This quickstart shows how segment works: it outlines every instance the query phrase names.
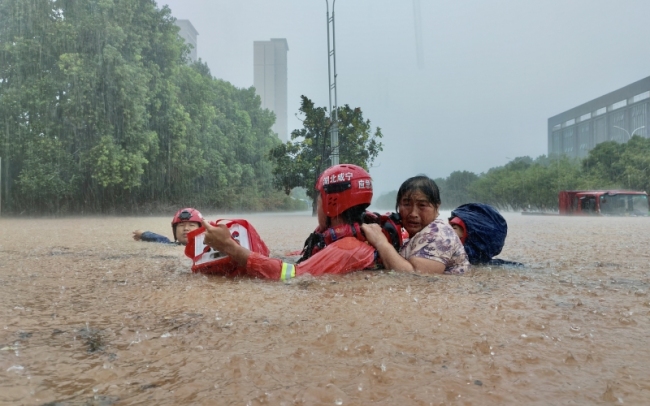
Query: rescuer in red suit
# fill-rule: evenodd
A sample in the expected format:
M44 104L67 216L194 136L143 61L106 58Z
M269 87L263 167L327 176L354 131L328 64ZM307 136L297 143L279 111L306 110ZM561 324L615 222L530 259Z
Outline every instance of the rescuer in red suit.
M360 231L360 226L364 212L371 202L373 193L371 176L362 168L351 164L341 164L330 167L322 173L317 182L316 189L319 193L317 199L318 228L307 241L303 258L296 264L288 263L253 252L241 246L233 239L227 227L223 225L213 226L203 219L205 230L204 243L216 250L231 257L235 262L246 269L246 273L251 276L279 280L287 280L300 275L309 274L315 276L326 274L343 274L357 270L374 268L377 260L375 249L365 242L365 238ZM329 236L327 245L321 237L318 244L309 244L310 239L314 236Z
M135 230L132 234L132 238L137 241L155 242L164 244L187 245L188 241L187 235L192 231L200 228L203 217L199 211L193 208L184 208L179 210L174 216L171 223L174 238L173 242L164 236L148 231Z

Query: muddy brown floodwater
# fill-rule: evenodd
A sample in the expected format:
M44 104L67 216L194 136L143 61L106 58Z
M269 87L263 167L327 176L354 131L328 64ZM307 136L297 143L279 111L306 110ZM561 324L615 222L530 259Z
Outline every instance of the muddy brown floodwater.
M418 276L384 272L357 272L343 277L299 278L287 283L245 279L229 279L192 274L180 247L131 241L131 230L146 229L170 235L169 217L126 218L0 219L0 405L125 405L129 404L196 405L469 405L650 404L650 295L650 218L579 218L507 215L510 231L502 257L527 263L525 269L475 267L467 276ZM242 215L253 223L276 257L298 248L316 223L308 214Z

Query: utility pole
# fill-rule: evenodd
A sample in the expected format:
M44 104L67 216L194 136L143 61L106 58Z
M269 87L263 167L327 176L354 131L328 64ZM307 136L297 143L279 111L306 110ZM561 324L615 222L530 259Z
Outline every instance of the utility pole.
M339 164L339 151L338 130L337 107L338 109L337 98L337 78L336 67L335 44L335 27L334 12L335 0L333 0L331 18L329 10L329 1L326 0L327 10L328 64L329 97L330 125L329 129L331 145L331 153L330 157L332 166ZM334 104L332 104L332 92L334 95ZM330 43L330 36L331 38L331 46Z
M421 15L420 0L413 0L414 26L415 33L416 47L417 65L419 69L424 69L424 64L423 47L422 38Z

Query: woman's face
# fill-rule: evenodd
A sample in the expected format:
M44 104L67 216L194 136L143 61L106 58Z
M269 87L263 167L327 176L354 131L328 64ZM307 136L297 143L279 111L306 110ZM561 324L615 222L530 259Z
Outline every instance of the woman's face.
M421 191L417 190L407 194L399 201L398 209L402 222L403 227L406 229L410 237L412 237L437 218L439 213L438 206L432 204Z

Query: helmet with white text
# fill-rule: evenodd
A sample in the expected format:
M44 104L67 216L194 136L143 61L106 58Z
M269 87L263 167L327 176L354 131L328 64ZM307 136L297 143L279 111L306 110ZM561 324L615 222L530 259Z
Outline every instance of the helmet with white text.
M363 210L369 206L372 200L373 195L372 180L370 174L365 170L357 165L349 164L339 164L326 169L321 175L317 181L316 188L320 193L324 213L329 217L334 217L355 206L362 206Z

